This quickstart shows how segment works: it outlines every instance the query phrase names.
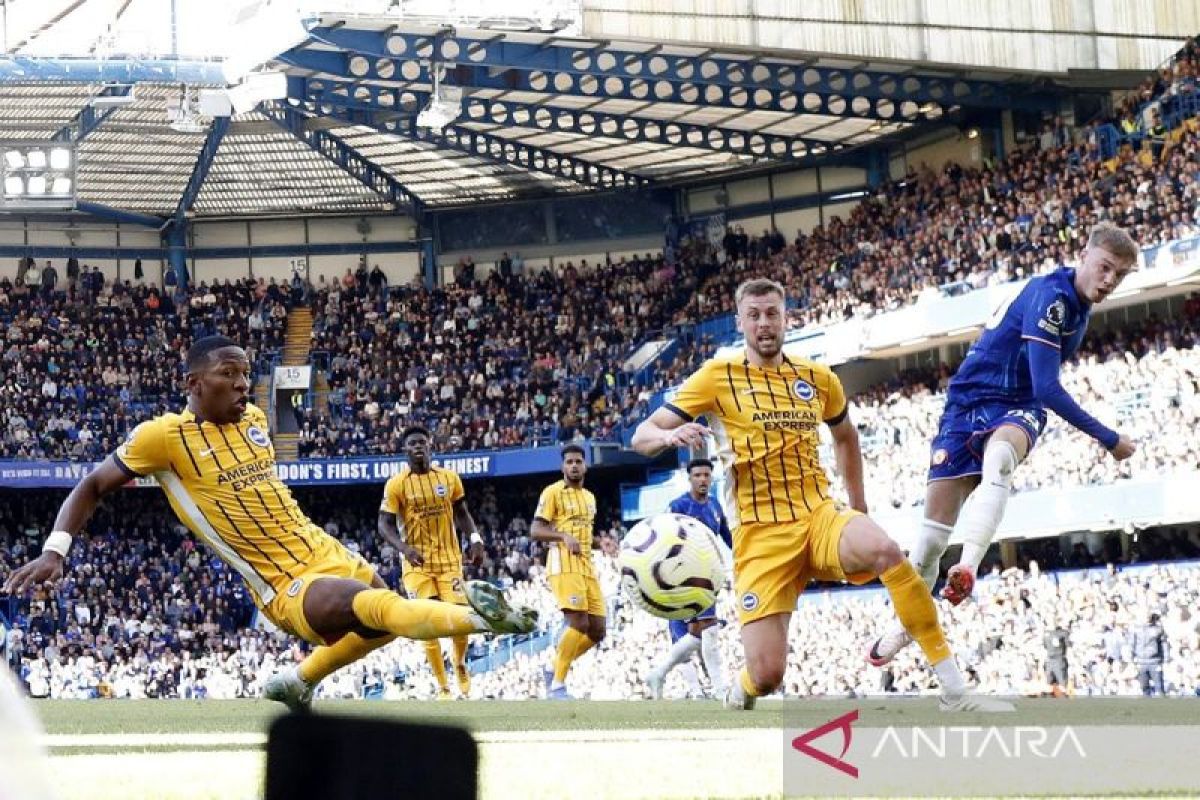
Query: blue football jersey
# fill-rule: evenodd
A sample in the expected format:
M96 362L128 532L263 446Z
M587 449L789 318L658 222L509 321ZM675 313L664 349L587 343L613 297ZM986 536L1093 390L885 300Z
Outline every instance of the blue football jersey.
M1029 347L1049 346L1059 350L1060 362L1068 361L1077 351L1086 331L1090 314L1090 305L1080 299L1073 284L1075 269L1063 267L1047 275L1033 278L1005 305L998 308L986 325L984 332L971 348L949 385L947 402L964 403L1007 401L1017 405L1041 403L1034 390L1035 380L1029 361Z
M671 501L669 508L671 512L692 517L702 522L725 541L727 546L732 547L732 538L725 514L719 502L710 494L706 502L702 503L695 500L688 492Z

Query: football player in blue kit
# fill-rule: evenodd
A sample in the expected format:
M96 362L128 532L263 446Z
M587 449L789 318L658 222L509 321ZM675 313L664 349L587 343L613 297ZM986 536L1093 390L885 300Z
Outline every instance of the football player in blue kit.
M1136 451L1133 441L1090 416L1062 387L1059 376L1061 364L1074 356L1085 334L1091 309L1111 294L1137 263L1138 249L1131 237L1117 226L1103 221L1093 228L1077 269L1062 267L1049 274L1031 279L1011 300L997 309L949 384L944 412L932 446L923 525L908 557L931 589L938 578L940 563L955 524L959 525L963 546L960 562L949 569L942 596L956 606L972 593L979 566L999 526L1011 490L1013 473L1035 444L1046 423L1048 409L1095 440L1117 460L1127 459ZM878 667L888 663L912 638L897 625L871 644L866 660ZM968 495L973 497L959 519Z
M715 604L689 620L674 620L670 622L671 648L663 659L653 667L647 676L647 684L654 699L661 698L667 675L676 666L687 662L696 651L701 651L703 663L711 681L714 697L723 697L726 689L726 678L719 650L718 628ZM690 490L671 502L668 511L696 518L719 536L727 547L732 547L732 538L725 514L719 502L710 494L713 478L713 463L708 459L696 458L689 461L687 468Z

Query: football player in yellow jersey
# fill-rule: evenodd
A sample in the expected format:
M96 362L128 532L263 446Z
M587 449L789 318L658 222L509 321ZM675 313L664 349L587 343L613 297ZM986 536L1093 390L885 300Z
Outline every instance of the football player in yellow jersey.
M460 477L452 471L431 465L430 433L422 426L409 426L401 436L408 464L387 482L378 518L378 532L401 553L403 560L403 584L410 597L440 600L464 606L462 558L458 530L470 536L473 559L482 557L483 543L465 503L465 491ZM440 640L431 638L425 643L427 657L439 687L439 699L448 699L450 695ZM470 678L466 664L468 637L463 634L453 637L454 669L462 698L469 696Z
M421 640L486 631L501 633L532 631L537 619L534 610L511 608L500 591L479 581L464 586L468 607L431 600L409 600L388 589L370 566L305 517L275 472L275 458L264 413L249 403L250 365L243 348L224 336L209 336L195 342L186 355L188 405L182 413L167 413L139 425L121 447L76 485L60 509L41 556L8 575L2 590L17 594L36 584L61 579L71 540L85 525L101 499L138 476L154 475L180 520L244 578L263 614L281 628L317 646L303 662L270 678L263 695L301 711L310 707L313 688L325 676L400 636Z
M606 637L606 611L598 580L594 573L591 555L596 507L595 496L582 486L587 469L583 448L572 443L562 448L562 479L545 488L540 497L530 529L531 539L549 543L547 555L547 575L552 590L564 615L566 626L559 643L548 693L549 699L570 699L565 687L565 679L571 663Z
M637 451L651 457L670 447L701 447L709 431L694 420L705 415L718 444L718 452L728 474L726 505L734 540L734 577L746 664L726 694L726 707L752 709L755 698L772 693L783 681L788 652L787 628L800 592L810 579L864 583L878 576L890 594L899 619L923 649L941 683L943 710L1012 711L1012 704L967 695L965 683L940 627L936 607L927 587L892 539L867 516L860 445L840 381L830 368L783 354L786 312L784 287L766 278L744 281L735 294L738 329L746 336L744 352L712 358L682 384L676 395L637 427L632 444ZM826 476L818 458L818 425L828 424L833 437L835 457L849 496L850 508L831 496Z

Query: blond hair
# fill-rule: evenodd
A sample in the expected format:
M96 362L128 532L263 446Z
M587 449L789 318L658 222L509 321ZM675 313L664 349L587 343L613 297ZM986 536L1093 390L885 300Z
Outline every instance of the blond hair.
M776 281L766 278L756 278L745 281L739 285L735 293L735 304L739 306L744 297L759 297L774 293L778 294L786 303L786 293L783 285Z
M1102 248L1125 262L1131 263L1136 262L1139 254L1138 246L1129 233L1110 221L1102 221L1093 226L1088 241L1088 248Z

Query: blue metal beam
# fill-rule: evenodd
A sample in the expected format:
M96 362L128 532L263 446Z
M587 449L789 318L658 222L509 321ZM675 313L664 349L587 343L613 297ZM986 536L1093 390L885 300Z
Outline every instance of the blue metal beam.
M610 90L620 84L638 88L647 101L680 102L679 96L696 93L704 104L758 109L791 110L775 107L783 103L813 113L830 113L816 108L845 106L858 116L878 114L887 119L919 119L921 105L936 105L940 114L954 105L989 108L1052 107L1055 95L1042 91L1025 91L1004 82L856 69L842 69L774 60L660 53L649 47L640 49L605 44L598 46L518 43L501 36L485 39L326 27L311 29L312 39L371 58L356 63L355 77L377 59L408 61L438 59L447 63L520 71L538 75L554 93L612 95Z
M790 161L844 149L845 145L803 137L763 133L720 126L644 118L623 114L556 107L475 97L464 97L462 121L525 127L536 130L571 133L587 136L601 136L633 142L647 142ZM429 92L317 78L288 76L289 96L299 100L314 103L320 112L335 109L414 114L430 100Z
M941 115L943 110L935 102L922 106L913 101L871 100L865 98L790 91L729 89L699 82L592 75L550 74L513 68L493 68L460 62L447 70L447 83L463 87L539 93L550 95L563 94L593 99L597 102L610 99L668 103L696 108L721 108L745 112L765 110L793 114L817 114L835 117L901 122L915 122ZM278 56L280 60L293 66L329 74L353 81L379 81L424 84L433 82L426 66L419 61L369 57L356 53L294 49Z
M108 221L138 225L157 229L161 228L169 221L165 218L112 208L101 204L82 200L78 200L75 207L77 211Z
M62 128L53 136L53 140L65 142L72 141L76 143L81 141L98 127L118 109L114 105L98 111L89 101L75 116L67 125ZM102 97L127 97L133 88L132 84L106 85L97 96Z
M173 216L177 220L182 220L193 207L211 168L221 142L229 129L230 117L215 117L210 128L188 181Z
M260 105L258 110L268 118L386 199L396 207L408 210L418 221L423 216L424 206L420 199L387 172L336 136L327 131L310 128L309 124L310 118L300 110L278 103L273 102Z
M327 117L432 144L441 149L457 151L482 159L544 173L592 187L607 189L634 189L649 185L649 180L628 172L487 133L471 130L459 125L452 125L439 132L417 127L414 116L387 111L373 112L322 107L316 112L316 104L311 104L313 112Z
M223 85L227 83L220 62L161 59L125 59L47 58L19 56L0 56L0 83L124 83L151 82Z

